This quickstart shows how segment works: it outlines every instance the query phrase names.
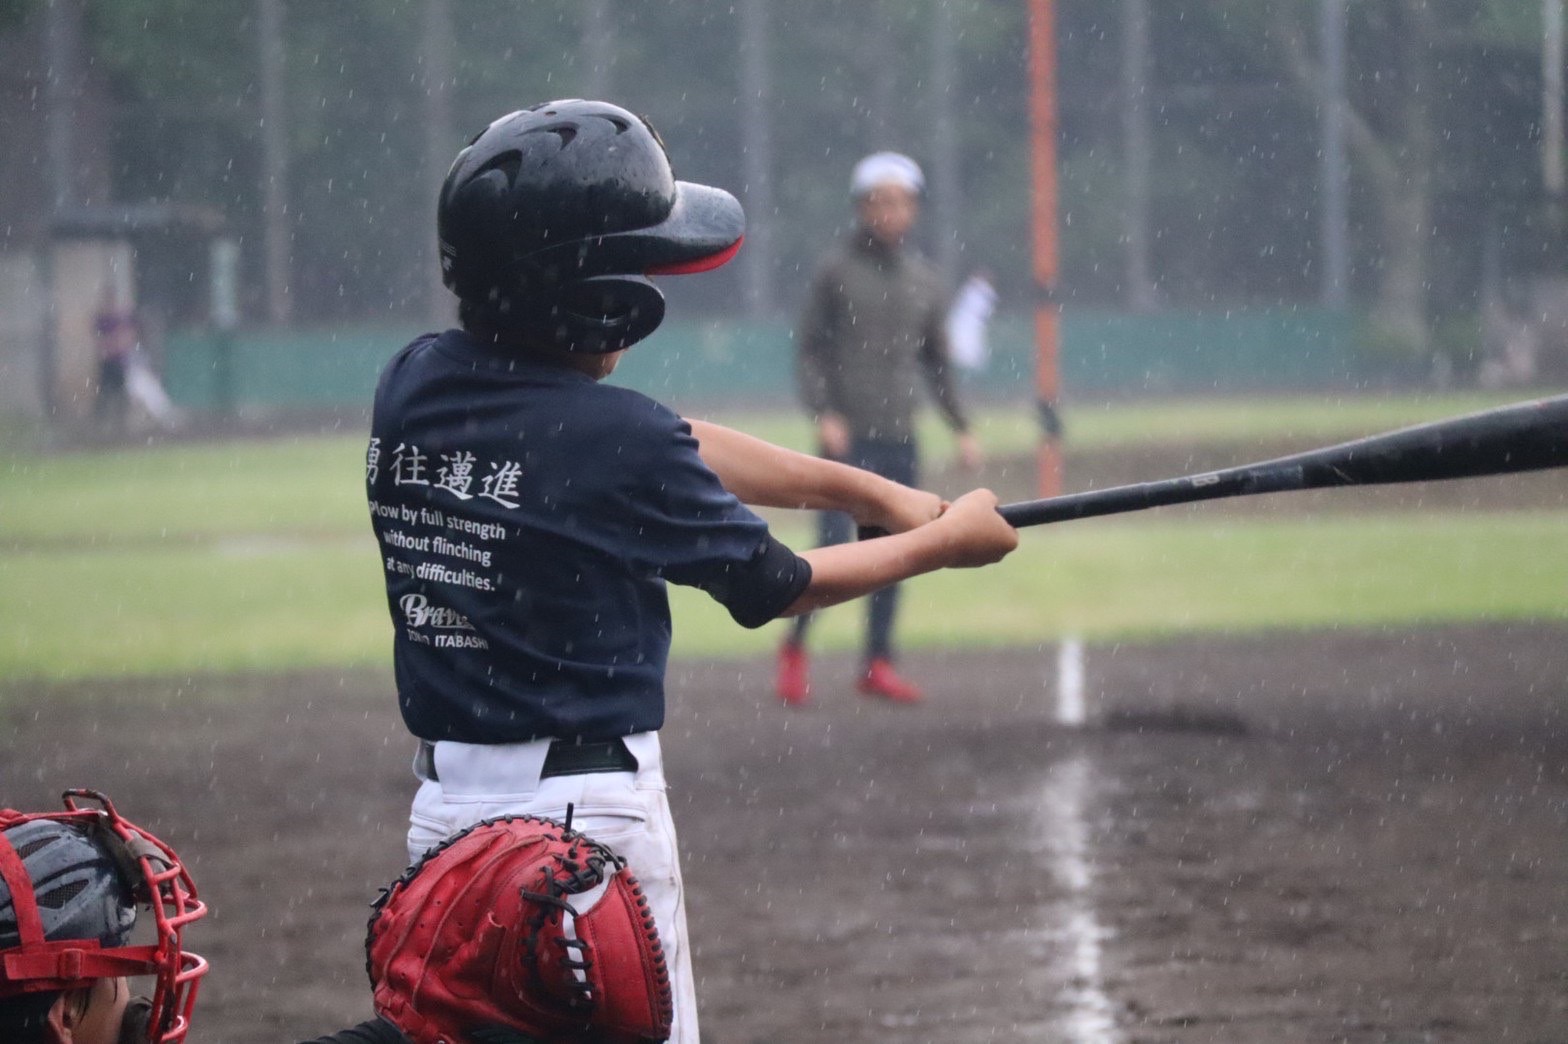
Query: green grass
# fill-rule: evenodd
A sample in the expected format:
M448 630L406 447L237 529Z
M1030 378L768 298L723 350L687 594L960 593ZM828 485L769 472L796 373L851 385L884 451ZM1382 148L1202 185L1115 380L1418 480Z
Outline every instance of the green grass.
M362 495L363 439L357 435L41 456L13 450L0 461L0 680L386 665L391 631ZM1220 517L1197 508L1077 523L1027 532L1020 550L1000 567L922 577L907 585L901 632L907 644L973 645L1048 642L1068 633L1092 640L1173 635L1186 632L1451 622L1485 619L1568 619L1568 524L1553 511L1402 512L1380 515ZM1124 405L1084 411L1074 419L1074 445L1112 446L1137 441L1277 442L1285 434L1307 446L1485 407L1497 399L1447 397L1324 403L1309 399ZM777 639L780 625L744 632L702 594L674 588L677 655L763 655ZM822 648L849 648L858 642L862 609L849 605L824 612L817 633ZM1033 439L1030 418L988 413L983 425L994 454L1026 448ZM798 416L717 418L782 442L802 445L809 432ZM798 548L811 542L806 519L782 523L779 536Z
M197 540L243 535L340 536L370 532L363 491L365 439L357 435L171 446L150 449L44 456L14 455L0 462L0 544L67 544Z
M1147 518L1091 521L1025 533L1019 549L1001 564L983 570L942 572L910 580L905 586L900 635L907 645L963 646L1047 643L1068 635L1090 640L1160 638L1183 633L1450 623L1477 620L1568 619L1568 520L1553 512L1479 513L1401 513L1376 516L1328 516L1287 520L1206 522L1197 510L1166 520ZM675 595L677 647L692 654L757 653L772 647L780 632L724 634L722 611L684 590ZM822 613L813 640L826 649L858 647L863 608L842 605Z
M1067 404L1064 413L1069 451L1091 451L1154 443L1185 444L1230 443L1238 445L1298 442L1305 449L1507 404L1522 397L1517 393L1468 392L1396 396L1370 395L1304 395L1240 398L1226 397L1169 400ZM991 454L1023 452L1039 439L1039 427L1031 409L1021 404L1018 408L982 410L975 417L975 428ZM732 415L719 411L708 417L785 446L809 451L813 440L809 423L797 413ZM922 420L921 435L933 445L945 445L946 429L938 418L929 413Z
M0 558L0 587L9 593L0 612L0 678L63 678L371 665L389 661L391 632L373 543L368 536L352 543L339 541L313 546L220 541L213 545L121 548L88 552L32 551Z
M1091 640L1158 637L1190 632L1568 618L1568 544L1563 516L1549 512L1334 516L1284 521L1105 520L1030 532L1007 562L985 570L953 571L919 578L907 584L901 632L906 644L956 646L1046 643L1068 634ZM57 678L386 664L391 635L374 544L364 537L311 543L230 539L205 544L12 553L0 558L0 678ZM772 647L782 625L746 632L702 594L673 587L677 656L761 655ZM843 605L823 613L815 634L822 649L849 649L858 643L862 608ZM804 546L806 526L781 529L783 539Z

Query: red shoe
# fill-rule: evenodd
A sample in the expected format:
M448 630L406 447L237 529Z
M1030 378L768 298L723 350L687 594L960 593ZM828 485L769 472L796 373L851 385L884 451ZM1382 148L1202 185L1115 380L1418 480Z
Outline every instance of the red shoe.
M885 658L878 658L871 661L857 687L859 692L866 695L881 697L897 703L915 703L923 700L923 694L917 686L896 674L891 661Z
M804 706L810 703L810 687L808 674L809 662L804 646L787 641L780 649L777 662L776 693L781 701L790 706Z

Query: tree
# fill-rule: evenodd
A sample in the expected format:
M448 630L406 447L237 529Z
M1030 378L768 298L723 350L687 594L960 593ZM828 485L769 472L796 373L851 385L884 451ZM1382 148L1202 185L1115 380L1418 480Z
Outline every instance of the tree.
M1452 139L1462 95L1475 92L1473 78L1455 68L1475 72L1476 40L1508 43L1516 36L1518 22L1499 2L1479 5L1460 0L1369 0L1353 5L1351 96L1343 115L1349 146L1375 214L1374 266L1378 274L1370 315L1375 336L1395 348L1421 356L1431 350L1430 299L1438 185L1434 179L1441 165L1450 160L1442 143ZM1309 43L1315 0L1276 0L1267 7L1265 32L1277 46L1288 78L1303 99L1313 97L1324 76L1320 59Z
M666 287L684 314L792 307L823 244L852 218L845 188L852 163L874 147L899 147L927 165L934 193L922 234L930 251L994 270L1005 302L1030 300L1024 11L1020 0L756 0L734 5L681 0L650 4L541 0L338 0L328 5L274 0L288 75L275 102L288 117L265 120L258 47L260 0L82 0L84 50L112 88L112 199L207 203L221 208L244 243L248 287L262 288L266 219L286 214L290 299L298 321L429 317L445 299L432 295L430 241L439 160L493 118L529 102L599 93L613 67L612 99L649 116L665 135L679 176L756 193L757 261ZM1274 306L1319 300L1321 267L1318 0L1058 0L1063 295L1068 305L1123 306L1157 284L1161 305L1174 308ZM1347 0L1352 289L1392 339L1420 350L1448 314L1474 308L1486 222L1508 229L1498 256L1518 268L1549 244L1540 208L1540 6L1531 0ZM266 125L286 134L287 179L267 176ZM747 27L765 28L768 68L745 67ZM247 313L265 315L266 297L252 288ZM1127 225L1129 183L1143 219ZM0 17L0 35L34 19ZM15 224L27 208L13 202L0 216ZM282 197L263 205L269 180Z

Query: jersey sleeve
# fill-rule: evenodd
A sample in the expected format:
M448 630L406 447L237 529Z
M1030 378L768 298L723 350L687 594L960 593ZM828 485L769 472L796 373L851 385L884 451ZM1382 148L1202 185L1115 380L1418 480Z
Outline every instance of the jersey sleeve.
M811 564L768 534L750 561L715 571L707 571L690 581L726 607L735 621L743 627L754 629L774 620L806 590L812 578Z
M621 500L624 511L622 533L627 554L647 572L677 584L699 588L726 607L737 623L753 629L775 618L805 590L811 580L810 564L772 537L765 522L728 491L698 454L698 444L685 420L652 402L635 440L626 445Z

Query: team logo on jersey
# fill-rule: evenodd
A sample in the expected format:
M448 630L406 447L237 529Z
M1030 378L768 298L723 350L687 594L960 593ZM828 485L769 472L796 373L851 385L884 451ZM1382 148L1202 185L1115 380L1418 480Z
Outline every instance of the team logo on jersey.
M399 600L399 606L404 614L408 625L415 628L424 627L446 630L474 630L473 626L467 617L451 608L431 605L428 598L422 594L413 593L402 596Z

